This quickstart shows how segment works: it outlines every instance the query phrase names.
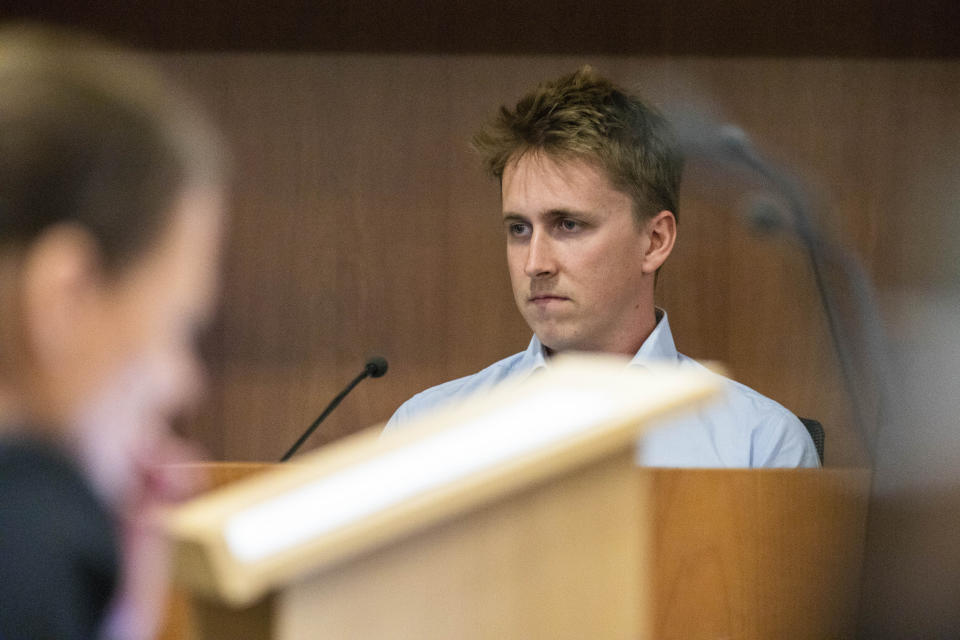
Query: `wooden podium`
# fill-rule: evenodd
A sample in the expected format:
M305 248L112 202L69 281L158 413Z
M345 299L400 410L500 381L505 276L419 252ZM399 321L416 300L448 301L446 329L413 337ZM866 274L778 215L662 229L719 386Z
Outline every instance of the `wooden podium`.
M833 637L847 635L854 623L869 477L860 471L738 471L637 469L633 463L637 425L687 403L703 401L717 386L712 376L652 370L643 381L623 377L621 366L589 361L551 368L551 373L436 415L396 437L379 439L374 431L362 434L201 497L170 515L178 582L191 593L193 637L205 639L424 638L594 638ZM537 433L542 436L517 449L515 429ZM241 475L257 467L214 466L220 475ZM511 442L511 452L488 452L486 440ZM422 477L414 490L402 486L401 478ZM438 480L423 479L438 468L447 470Z

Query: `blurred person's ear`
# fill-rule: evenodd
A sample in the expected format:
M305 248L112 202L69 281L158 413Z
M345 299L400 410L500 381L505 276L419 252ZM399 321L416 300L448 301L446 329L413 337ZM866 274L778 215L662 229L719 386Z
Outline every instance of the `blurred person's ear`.
M97 304L103 276L96 242L88 232L76 225L62 224L49 228L32 244L23 262L22 279L22 317L27 356L42 367L58 367L72 361L82 347L83 334L91 317L88 312Z

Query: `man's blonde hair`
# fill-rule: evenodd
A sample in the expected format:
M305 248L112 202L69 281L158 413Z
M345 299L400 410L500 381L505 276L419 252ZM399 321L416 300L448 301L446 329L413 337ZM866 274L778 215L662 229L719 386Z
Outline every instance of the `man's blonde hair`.
M638 98L622 90L584 65L573 73L540 85L533 91L520 99L512 110L503 105L495 119L473 137L472 146L483 155L485 167L494 177L501 179L508 164L531 152L544 152L555 158L579 158L600 163L614 186L633 198L636 221L641 224L661 210L668 210L677 215L678 194L683 161L669 125L661 114Z

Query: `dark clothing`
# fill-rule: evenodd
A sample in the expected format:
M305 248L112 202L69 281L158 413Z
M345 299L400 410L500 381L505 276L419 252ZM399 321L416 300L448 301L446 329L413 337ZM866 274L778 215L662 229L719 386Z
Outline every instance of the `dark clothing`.
M96 637L116 585L118 570L117 535L111 516L73 462L53 447L24 439L0 440L0 640L85 640Z

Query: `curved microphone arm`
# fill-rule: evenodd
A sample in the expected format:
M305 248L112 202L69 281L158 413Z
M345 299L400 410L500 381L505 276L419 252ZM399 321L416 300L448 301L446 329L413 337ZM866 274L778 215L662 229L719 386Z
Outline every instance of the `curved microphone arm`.
M874 459L878 428L869 424L857 375L852 345L859 343L863 350L864 360L876 384L878 421L884 414L890 391L886 341L871 281L860 263L852 252L828 240L819 233L811 214L812 208L808 194L802 183L789 171L761 157L742 130L733 126L708 127L701 122L694 126L687 122L677 127L681 147L690 156L699 157L727 166L747 169L767 181L772 187L772 192L783 198L788 210L787 219L776 215L757 216L754 212L746 212L749 223L772 230L784 229L796 236L806 250L819 296L827 319L832 342L840 364L841 374L851 400L854 420L862 436L870 459ZM837 293L825 276L830 266L835 266L847 281L854 305L854 316L858 322L857 331L851 331L840 317Z
M318 427L351 391L356 386L367 377L378 378L383 376L388 371L388 364L386 359L380 356L373 356L365 363L364 370L355 377L329 404L300 437L281 458L279 462L284 462L290 459L300 447L314 432Z

